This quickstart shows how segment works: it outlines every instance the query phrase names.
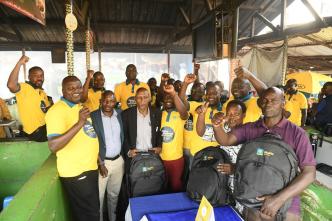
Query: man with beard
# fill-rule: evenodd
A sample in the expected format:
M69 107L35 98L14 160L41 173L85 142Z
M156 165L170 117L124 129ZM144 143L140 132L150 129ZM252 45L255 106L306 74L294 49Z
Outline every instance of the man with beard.
M287 119L298 126L304 127L305 125L307 114L307 110L308 106L306 97L300 92L296 89L298 89L298 85L296 79L289 79L286 84L285 89L285 100L286 98L285 110L289 112L290 114L289 118Z
M141 82L137 79L137 70L135 65L133 64L129 64L126 68L126 77L127 77L126 81L121 83L115 87L115 92L116 100L121 103L121 109L124 110L128 109L128 108L136 106L135 96L137 89L142 87L147 89L150 94L150 89L147 83Z
M231 92L233 96L223 105L222 113L226 113L227 103L232 100L238 100L242 102L246 105L247 110L245 120L244 118L244 123L251 122L255 121L261 117L261 111L257 104L258 97L254 97L252 92L250 82L259 94L267 88L265 84L258 79L248 70L242 67L240 67L234 70L237 76L233 81L231 87Z
M292 199L291 205L287 212L286 221L300 221L300 201L299 194L309 185L315 180L316 164L309 139L305 131L299 127L287 120L283 115L285 104L285 100L283 92L279 89L275 87L271 87L264 91L259 101L260 107L264 116L264 118L257 121L248 123L241 126L229 133L225 133L222 127L225 120L224 116L222 114L218 114L213 117L213 128L216 139L221 145L228 146L237 145L261 136L268 132L278 135L282 138L282 140L292 147L298 159L298 163L300 168L300 172L294 180L285 188L273 195L262 196L257 198L259 200L264 201L260 211L254 212L248 209L244 212L246 220L261 220L260 217L264 220L273 220L278 211L288 199Z
M84 103L84 106L88 107L90 112L92 112L98 109L100 105L100 101L102 92L106 89L104 88L105 80L103 73L99 71L94 73L94 71L92 70L88 70L87 73L87 77L85 82L83 86L83 92L81 102ZM89 85L92 79L93 79L92 89L91 87L89 90Z
M23 126L23 130L27 135L30 139L39 142L43 142L47 140L46 131L45 118L45 114L50 106L51 106L47 96L42 87L44 80L44 72L42 68L35 66L29 69L28 76L29 81L22 83L18 83L19 73L21 66L26 64L30 59L26 56L22 56L19 60L14 68L11 73L8 80L7 85L10 91L16 95L18 110L21 122Z
M79 79L74 76L66 76L62 82L62 87L63 97L56 103L50 109L46 115L47 132L49 149L57 155L57 168L61 182L67 195L74 220L81 221L99 221L99 205L98 182L98 168L97 164L99 145L97 136L89 116L90 113L88 108L81 105L80 102L82 94L82 85Z

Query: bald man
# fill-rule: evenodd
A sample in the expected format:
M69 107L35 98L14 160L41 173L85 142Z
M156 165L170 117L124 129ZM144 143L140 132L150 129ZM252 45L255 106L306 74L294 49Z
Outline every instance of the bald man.
M74 76L68 76L63 79L62 86L63 97L49 109L45 117L46 123L49 149L57 155L57 167L61 182L67 195L74 220L85 221L99 221L99 205L98 182L98 168L97 164L99 145L97 136L89 116L90 113L88 107L82 107L80 102L83 90L80 80Z
M259 137L268 132L279 135L283 140L293 148L298 160L298 164L301 171L295 179L285 188L274 195L264 196L263 201L263 205L258 213L252 214L247 214L246 220L254 220L256 218L261 216L267 220L274 220L276 213L288 199L292 199L292 203L287 213L286 221L300 221L300 201L299 194L315 180L316 164L310 142L304 130L284 118L283 113L285 105L285 100L283 92L279 89L275 87L272 87L263 92L259 102L264 118L257 121L245 124L237 128L230 133L226 134L222 128L224 120L224 116L220 114L215 115L212 120L213 127L216 139L221 145L228 146L237 145Z

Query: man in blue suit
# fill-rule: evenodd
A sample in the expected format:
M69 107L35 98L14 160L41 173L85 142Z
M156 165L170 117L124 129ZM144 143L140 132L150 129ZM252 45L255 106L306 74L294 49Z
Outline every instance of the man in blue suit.
M99 170L99 189L101 220L103 220L103 204L105 192L107 188L107 202L109 221L116 221L116 209L121 185L124 172L124 161L122 155L121 147L124 139L122 123L120 112L120 110L114 108L117 102L114 93L111 91L107 90L102 93L100 104L100 108L97 110L91 113L91 117L93 125L98 137L99 143L99 156L98 160Z

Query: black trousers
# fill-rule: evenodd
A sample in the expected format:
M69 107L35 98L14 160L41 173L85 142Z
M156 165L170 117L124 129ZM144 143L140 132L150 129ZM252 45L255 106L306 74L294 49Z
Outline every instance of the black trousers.
M74 177L60 177L61 182L64 188L68 198L70 207L71 209L72 215L75 221L99 221L99 201L98 178L98 170L94 170L92 171L88 171L83 173L78 176Z
M31 134L27 134L28 138L31 140L38 142L43 142L47 141L47 134L46 125L44 125L42 126L37 129L32 133Z

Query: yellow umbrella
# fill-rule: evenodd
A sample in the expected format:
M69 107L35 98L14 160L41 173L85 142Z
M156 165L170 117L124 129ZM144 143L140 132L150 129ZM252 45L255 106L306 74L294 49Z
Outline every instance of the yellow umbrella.
M305 93L307 95L311 94L313 95L317 95L320 91L326 81L327 82L332 81L332 78L325 75L313 72L307 71L309 72L299 72L286 75L286 80L285 84L289 79L296 79L298 84L298 90Z

